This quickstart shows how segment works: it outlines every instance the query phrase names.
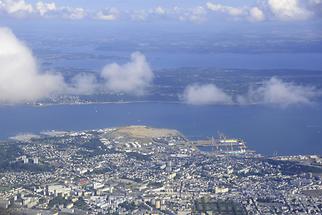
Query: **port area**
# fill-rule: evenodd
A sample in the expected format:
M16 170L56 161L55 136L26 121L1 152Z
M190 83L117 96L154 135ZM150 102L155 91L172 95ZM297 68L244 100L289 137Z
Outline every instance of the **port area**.
M243 155L256 153L253 151L248 149L248 148L245 141L241 139L221 137L217 139L213 138L212 138L204 140L200 140L192 141L194 146L201 152L204 153L218 155Z

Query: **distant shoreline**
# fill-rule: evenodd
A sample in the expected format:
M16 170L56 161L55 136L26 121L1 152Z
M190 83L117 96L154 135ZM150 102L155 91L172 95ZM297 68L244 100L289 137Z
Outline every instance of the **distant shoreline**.
M231 107L235 106L236 107L253 106L260 105L259 103L254 103L245 105L239 104L219 104L199 105L194 105L188 104L182 101L159 101L143 100L141 101L125 101L105 102L91 102L71 103L47 103L27 104L29 103L21 104L0 104L0 108L3 107L15 107L22 106L37 107L42 108L40 107L60 106L66 106L70 105L71 106L92 105L117 104L141 104L145 103L150 104L179 104L183 105L199 107L206 106L227 106Z

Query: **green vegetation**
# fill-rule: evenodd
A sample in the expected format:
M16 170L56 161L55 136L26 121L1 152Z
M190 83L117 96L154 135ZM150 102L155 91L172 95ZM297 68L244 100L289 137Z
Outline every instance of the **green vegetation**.
M74 207L79 208L77 209L86 210L84 211L88 210L87 204L86 203L82 197L80 198L74 203Z
M276 167L280 168L282 174L287 175L292 175L306 173L322 173L322 168L313 166L309 166L300 164L294 161L282 161L270 159L267 159L266 162Z
M17 143L3 142L5 143L0 143L0 170L2 171L7 170L10 166L10 162L11 162L15 161L16 157L20 156L22 154L21 149L20 149L18 144Z
M148 186L155 187L162 187L163 185L163 183L161 182L150 182L149 181Z
M65 207L69 204L73 202L69 199L65 199L64 197L58 196L49 201L48 208L53 208L55 206L64 205Z
M142 161L150 161L151 159L151 157L147 155L144 155L140 153L134 152L128 152L130 153L126 153L129 158L131 158Z
M2 168L2 170L7 171L11 171L18 172L22 171L39 172L48 172L53 171L53 169L50 165L46 164L35 164L31 163L25 164L21 162L13 162L15 163L11 163L6 166Z
M131 211L137 208L136 207L136 206L134 202L131 202L131 203L127 201L122 203L119 205L119 206L126 209L127 211Z
M13 210L15 209L5 209L0 207L0 215L18 215L18 213Z
M98 139L100 138L92 138L94 139L90 139L83 143L81 146L88 150L95 150L104 149L105 147L103 143Z

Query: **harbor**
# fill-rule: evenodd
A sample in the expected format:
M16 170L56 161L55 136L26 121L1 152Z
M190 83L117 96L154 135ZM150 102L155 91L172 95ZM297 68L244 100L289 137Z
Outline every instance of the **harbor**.
M248 148L245 141L243 139L237 138L229 138L223 135L219 135L219 138L215 139L217 138L211 137L210 139L206 140L198 140L194 142L195 145L200 151L208 153L217 154L223 154L230 155L228 154L235 155L244 154L248 152L251 152Z

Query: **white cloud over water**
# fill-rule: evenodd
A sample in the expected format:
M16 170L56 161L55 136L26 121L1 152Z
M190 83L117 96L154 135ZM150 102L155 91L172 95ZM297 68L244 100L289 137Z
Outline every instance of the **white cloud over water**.
M251 9L250 7L249 14L249 19L253 21L264 21L266 19L266 15L264 14L263 10L262 10L258 7L252 7Z
M218 13L224 14L235 18L245 19L253 21L263 21L267 18L266 17L263 10L257 6L251 7L243 6L239 7L235 7L209 2L206 5L208 9L209 10L213 12Z
M187 86L183 93L182 98L185 103L193 105L206 105L225 104L232 104L233 102L232 97L227 94L222 90L216 86L212 84L209 84L203 85L194 84L192 85Z
M314 99L321 95L321 92L315 88L310 86L306 86L298 85L294 83L290 82L285 82L273 76L272 78L264 82L263 85L257 88L250 88L247 95L237 97L240 104L250 104L254 103L274 105L282 106L284 107L292 105L307 105L313 103Z
M311 11L309 11L306 7L306 3L308 3L308 1L304 1L301 5L301 0L268 0L267 2L273 14L279 19L288 21L289 20L305 20L312 16L313 15Z
M307 20L316 17L321 17L322 13L322 1L318 0L262 0L252 5L232 6L220 4L215 2L216 1L206 3L207 8L211 11L219 13L225 14L232 17L245 18L249 20L256 21L272 20L287 21L296 21Z
M206 4L208 9L215 12L219 12L227 14L233 16L240 16L244 14L245 14L245 9L241 7L233 7L220 4L209 2Z
M51 12L56 11L57 9L57 8L56 4L52 2L50 3L45 3L40 1L36 3L36 9L39 13L42 17L43 16L48 13Z
M296 105L309 105L314 103L315 99L322 95L321 91L311 86L304 86L300 85L290 82L286 82L276 77L272 77L271 79L265 81L258 87L250 87L247 93L244 94L240 93L234 97L226 93L221 89L212 84L200 85L195 84L187 86L183 93L181 97L184 102L188 104L195 105L214 105L218 104L235 105L247 105L254 104L278 106L282 107L286 107Z
M27 46L17 39L13 33L7 28L0 28L0 101L2 103L16 103L34 101L51 95L60 91L65 88L65 84L63 78L60 74L50 73L49 72L43 73L39 72L37 62L32 53Z
M106 9L98 11L96 15L96 19L100 20L111 21L117 20L119 18L120 14L119 10L115 8L106 8Z
M46 98L55 95L65 94L80 95L90 95L99 92L112 92L129 94L134 95L143 95L151 84L153 80L154 75L145 57L142 53L138 52L132 53L130 62L123 65L115 64L106 65L98 77L94 74L90 73L83 73L75 76L67 83L61 73L45 72L41 72L38 67L37 61L28 47L24 43L17 39L9 28L0 28L0 103L21 103L32 102Z
M19 16L27 14L31 14L34 10L33 6L25 1L26 0L0 0L0 10L4 11L10 15Z
M154 78L154 75L144 55L140 52L136 52L131 55L131 61L127 63L122 65L114 63L115 64L110 64L105 66L100 76L105 80L105 88L108 90L119 93L124 93L136 95L142 95L146 93L147 88L151 85Z
M87 14L86 10L83 8L79 7L75 8L69 7L64 7L60 9L59 12L63 18L74 20L81 20L85 18Z
M96 93L100 88L98 81L95 75L94 74L84 73L80 73L72 78L67 90L68 95L69 94L78 95L91 95Z

